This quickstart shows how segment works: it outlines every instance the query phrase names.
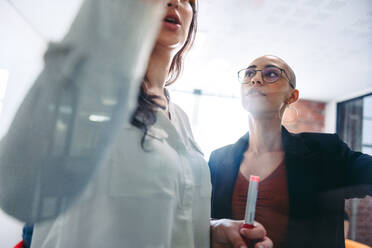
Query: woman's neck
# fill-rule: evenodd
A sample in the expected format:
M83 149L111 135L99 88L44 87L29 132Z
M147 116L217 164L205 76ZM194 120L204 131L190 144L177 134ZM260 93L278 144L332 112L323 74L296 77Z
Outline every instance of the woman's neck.
M282 152L281 125L281 120L279 117L275 117L267 118L269 117L261 118L256 118L252 116L249 116L249 126L250 136L249 147L247 151L253 153L257 154L261 154L265 152Z
M147 93L158 96L165 99L164 90L165 84L167 80L169 75L169 71L173 57L171 50L166 48L160 47L155 47L150 57L148 64L146 76L147 80L146 85L146 89Z

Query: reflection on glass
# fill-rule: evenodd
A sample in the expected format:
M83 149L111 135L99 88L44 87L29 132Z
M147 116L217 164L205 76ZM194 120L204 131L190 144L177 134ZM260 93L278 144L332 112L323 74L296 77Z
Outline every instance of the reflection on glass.
M363 122L362 143L362 152L365 153L372 155L372 95L363 98Z

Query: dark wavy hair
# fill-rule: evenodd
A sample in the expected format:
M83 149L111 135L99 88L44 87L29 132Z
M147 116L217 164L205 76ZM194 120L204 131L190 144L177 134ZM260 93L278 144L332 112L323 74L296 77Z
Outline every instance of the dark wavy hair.
M136 127L143 131L143 135L141 139L141 145L143 149L145 149L144 144L145 140L148 130L151 125L155 124L156 120L156 112L159 107L164 109L165 107L160 105L155 102L155 100L159 96L148 94L146 91L146 87L145 85L148 80L145 76L142 82L140 89L139 95L137 99L137 107L133 114L131 118L131 124ZM194 42L197 29L197 14L198 10L197 1L194 2L190 2L193 10L193 17L190 26L187 38L184 44L180 50L176 54L173 58L169 71L169 76L167 81L166 86L173 84L178 78L182 72L183 68L184 61L184 57L189 50L192 46ZM165 96L169 102L169 96L167 91L165 89Z

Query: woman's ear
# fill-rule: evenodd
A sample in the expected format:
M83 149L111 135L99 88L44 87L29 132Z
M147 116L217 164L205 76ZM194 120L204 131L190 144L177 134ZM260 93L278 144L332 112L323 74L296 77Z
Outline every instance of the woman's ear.
M292 90L292 91L289 98L288 98L286 102L287 104L291 104L297 101L299 97L299 91L296 89Z

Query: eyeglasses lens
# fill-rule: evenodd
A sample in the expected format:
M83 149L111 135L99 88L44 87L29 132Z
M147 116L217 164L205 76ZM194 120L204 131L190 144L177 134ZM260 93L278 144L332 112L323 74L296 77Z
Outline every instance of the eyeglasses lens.
M280 77L281 75L281 71L279 68L273 67L268 67L270 68L266 68L261 71L263 80L268 83L273 83L277 81ZM257 70L253 69L244 69L238 72L239 81L242 83L249 83L252 79L257 73Z
M256 72L255 70L251 69L244 69L238 72L240 73L238 73L239 81L242 83L249 83L254 76L255 76Z
M262 76L265 82L271 83L275 82L280 78L281 74L281 70L277 68L273 67L269 68L265 68L262 72Z

